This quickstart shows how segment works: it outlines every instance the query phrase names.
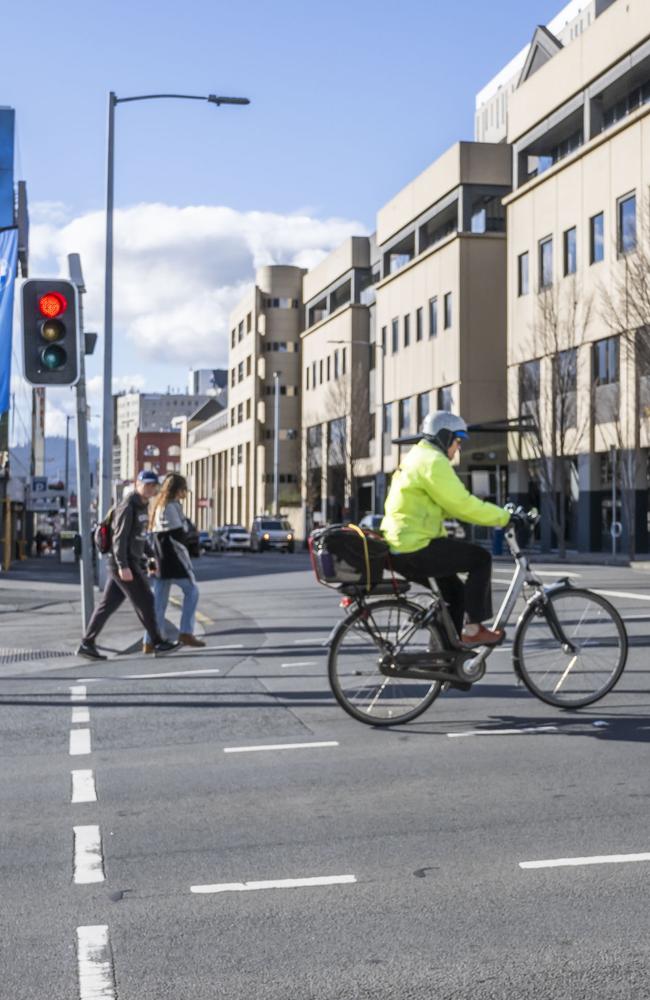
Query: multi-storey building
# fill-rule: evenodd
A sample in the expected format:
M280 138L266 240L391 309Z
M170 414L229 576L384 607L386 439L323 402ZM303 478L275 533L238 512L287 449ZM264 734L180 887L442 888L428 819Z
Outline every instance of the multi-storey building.
M129 392L114 396L114 416L115 438L113 453L113 478L122 481L132 480L137 473L136 456L136 435L140 432L165 432L174 430L174 418L186 416L193 412L210 397L198 394L147 393Z
M619 523L638 551L648 551L649 422L650 361L646 338L650 320L647 293L650 162L650 4L645 0L616 0L607 4L597 3L590 25L571 42L544 60L530 59L509 102L507 139L513 154L513 192L507 197L508 243L508 364L510 416L535 415L542 437L511 438L511 487L521 494L540 489L555 543L561 536L584 551L611 547L612 521L616 535Z
M303 283L305 330L301 336L302 358L302 497L307 514L307 526L351 516L356 517L373 507L373 494L363 476L359 480L360 464L369 458L374 421L373 403L369 395L369 374L374 362L370 340L373 283L380 275L372 269L374 241L366 237L352 237L304 276Z
M229 374L227 418L218 415L203 423L185 425L183 445L183 468L190 481L188 508L201 528L209 529L223 523L242 523L248 526L257 514L273 510L275 503L276 470L274 465L275 431L275 392L278 398L278 446L277 491L278 506L298 524L300 520L300 377L299 342L302 325L302 278L305 270L297 267L277 265L260 268L255 283L230 316Z
M227 395L228 377L228 373L226 369L213 369L190 369L188 376L188 393L196 395L213 395L220 396L224 391Z

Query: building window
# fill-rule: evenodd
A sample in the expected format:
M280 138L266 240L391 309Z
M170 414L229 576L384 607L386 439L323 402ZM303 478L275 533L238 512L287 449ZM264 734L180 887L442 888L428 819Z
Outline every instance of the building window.
M246 360L246 375L250 377L252 370L252 357L249 355Z
M387 350L387 329L385 326L381 328L381 343L385 350Z
M323 361L324 360L320 359L319 364L319 384L323 384Z
M636 197L634 193L618 200L617 206L617 245L619 255L624 255L635 250L637 245L636 218Z
M236 344L236 329L231 330L231 347L234 348Z
M405 348L409 346L410 342L410 315L406 314L408 315L404 315L403 322L403 343Z
M250 419L251 415L251 400L250 398L246 400L246 420Z
M237 445L237 463L238 465L243 463L243 446L244 445L241 444Z
M383 409L383 426L384 434L389 435L392 433L392 403L385 403Z
M452 292L447 292L444 297L444 328L449 329L452 325L452 310L453 306L452 299Z
M439 388L437 392L437 406L438 410L453 411L453 386L445 386Z
M234 387L236 383L236 370L233 368L231 371L231 387Z
M577 426L577 351L574 347L560 352L554 358L554 389L556 428L561 436L567 428L573 428ZM559 442L562 446L562 437Z
M416 341L421 341L423 337L423 311L422 307L418 307L416 311Z
M144 448L144 455L148 457L160 457L160 449L156 445L150 444Z
M238 382L242 381L244 377L244 363L242 360L238 365L237 371L238 377Z
M247 333L252 331L252 314L250 311L247 315L246 320L246 327Z
M524 252L518 256L518 295L521 296L529 294L529 252Z
M576 228L572 227L564 232L563 237L564 265L564 276L575 274L577 269L577 235Z
M243 401L237 405L237 422L239 423L243 422L244 416L244 412Z
M392 353L396 353L398 351L399 343L399 322L396 318L392 320L391 325Z
M305 372L306 389L309 390L310 386L310 370L309 366L307 366Z
M346 373L346 349L344 346L341 353L341 373L344 377Z
M317 381L316 376L316 362L315 360L312 364L312 388L316 388Z
M590 264L594 264L603 261L604 257L604 214L601 212L590 218Z
M519 365L519 387L520 415L526 415L531 416L537 421L539 413L540 383L540 360L533 360Z
M334 379L338 379L339 375L339 351L335 349L333 357L334 364L333 366L334 372Z
M234 407L232 407L230 411L230 422L231 426L234 426L236 422L236 412Z
M399 434L409 434L411 430L411 399L407 398L399 401Z
M417 397L416 403L417 411L417 429L421 429L422 424L424 419L428 414L430 410L430 395L429 391L424 393L420 393Z
M244 322L242 319L238 325L238 341L239 341L243 340L244 334Z
M326 375L327 381L329 381L331 376L331 365L330 356L328 356L326 360Z
M619 342L617 337L610 337L592 344L592 366L594 398L593 402L594 418L595 423L607 423L617 419L619 407Z
M429 310L429 338L436 337L438 330L437 297L431 297L428 304Z
M553 282L553 240L551 236L539 242L539 287L540 291L545 289L551 286Z

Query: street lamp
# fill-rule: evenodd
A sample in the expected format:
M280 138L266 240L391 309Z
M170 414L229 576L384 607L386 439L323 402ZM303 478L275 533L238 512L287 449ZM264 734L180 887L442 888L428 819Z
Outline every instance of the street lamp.
M375 492L375 513L382 513L384 495L385 491L384 429L384 407L385 385L385 367L386 347L382 332L380 340L371 341L335 339L326 341L329 343L346 345L354 344L381 350L382 354L379 404L380 452L380 463L379 488Z
M227 105L249 105L249 99L241 97L228 97L216 95L154 94L118 98L114 92L110 92L108 102L106 221L105 292L104 307L103 401L103 424L101 462L100 505L100 518L105 516L112 502L112 457L113 435L112 383L113 325L113 218L114 196L114 117L117 104L160 99L176 99L205 101L216 106Z
M280 372L273 372L274 386L274 459L273 488L273 499L274 515L279 515L279 416Z

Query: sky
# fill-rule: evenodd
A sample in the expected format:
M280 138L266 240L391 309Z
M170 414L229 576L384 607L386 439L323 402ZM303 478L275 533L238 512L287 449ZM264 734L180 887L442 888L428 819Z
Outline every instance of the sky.
M546 0L401 0L331 0L327 2L179 0L94 0L23 0L3 10L3 53L0 69L0 104L15 107L17 120L16 178L27 180L31 222L30 275L63 274L67 252L80 252L88 294L84 302L86 330L102 331L107 92L121 97L162 92L247 96L250 107L217 107L200 101L150 101L119 105L116 111L115 336L114 387L157 391L186 386L188 368L226 365L228 316L262 264L283 262L310 268L350 235L374 231L376 210L457 140L473 138L474 94L531 39L536 24L548 22L563 4ZM73 408L72 392L61 390L49 394L47 432L59 434ZM98 437L102 340L89 364L93 439Z

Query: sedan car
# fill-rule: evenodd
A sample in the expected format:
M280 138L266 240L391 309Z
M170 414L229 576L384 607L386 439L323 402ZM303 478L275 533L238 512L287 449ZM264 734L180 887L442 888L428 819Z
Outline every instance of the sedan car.
M250 535L250 546L252 551L259 552L273 548L290 552L294 551L295 536L290 523L286 519L261 516L254 519Z
M223 551L244 551L250 549L250 535L246 528L241 525L228 525L220 537L220 546Z
M211 551L213 547L212 539L210 533L207 531L199 531L198 534L199 548L200 546L201 551Z

